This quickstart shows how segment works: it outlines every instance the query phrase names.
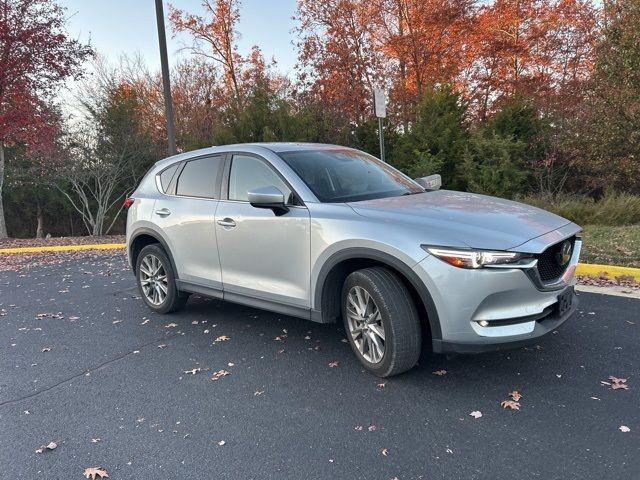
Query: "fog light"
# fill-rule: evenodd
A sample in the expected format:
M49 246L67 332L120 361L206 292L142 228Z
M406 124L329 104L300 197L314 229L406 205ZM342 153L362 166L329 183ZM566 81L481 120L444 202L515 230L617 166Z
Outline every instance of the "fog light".
M476 322L482 327L487 327L489 324L489 322L485 320L483 320Z

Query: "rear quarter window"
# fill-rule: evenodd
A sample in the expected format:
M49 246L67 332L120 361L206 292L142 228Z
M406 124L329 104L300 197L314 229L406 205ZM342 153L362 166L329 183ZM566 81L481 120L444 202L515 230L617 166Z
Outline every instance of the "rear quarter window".
M160 173L160 181L163 193L166 193L172 179L177 169L178 169L179 163L175 163L177 164L171 166Z

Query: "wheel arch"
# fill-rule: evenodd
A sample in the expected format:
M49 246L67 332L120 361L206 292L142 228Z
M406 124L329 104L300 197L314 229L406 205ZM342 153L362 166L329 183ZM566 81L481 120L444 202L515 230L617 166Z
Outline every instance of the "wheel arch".
M400 260L389 254L378 250L368 248L350 247L335 253L328 258L323 265L318 276L313 293L314 309L312 316L315 320L324 323L332 323L337 321L341 314L341 286L348 274L354 271L371 266L383 266L393 271L402 280L409 290L419 311L421 320L428 329L431 339L441 339L441 331L439 317L432 297L427 288L412 268Z
M157 232L149 228L141 227L134 231L129 242L128 249L128 254L131 261L131 265L134 271L139 253L145 246L156 243L160 244L168 257L177 280L178 278L178 271L171 251L165 239Z

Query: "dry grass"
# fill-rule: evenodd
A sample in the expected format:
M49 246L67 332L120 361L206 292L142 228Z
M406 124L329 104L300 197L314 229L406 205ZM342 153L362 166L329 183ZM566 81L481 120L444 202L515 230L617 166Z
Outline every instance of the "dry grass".
M634 225L622 226L613 226L591 225L585 226L581 235L584 240L581 261L586 263L590 263L625 266L632 267L640 267L640 224Z

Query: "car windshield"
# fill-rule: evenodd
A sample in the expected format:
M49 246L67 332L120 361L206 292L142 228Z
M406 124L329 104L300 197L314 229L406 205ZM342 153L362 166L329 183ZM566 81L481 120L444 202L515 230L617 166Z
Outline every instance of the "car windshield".
M296 172L321 202L329 203L358 201L404 195L424 192L423 188L400 172L372 156L352 149L325 149L321 150L295 151L279 153L280 157Z

